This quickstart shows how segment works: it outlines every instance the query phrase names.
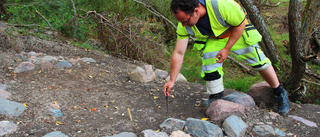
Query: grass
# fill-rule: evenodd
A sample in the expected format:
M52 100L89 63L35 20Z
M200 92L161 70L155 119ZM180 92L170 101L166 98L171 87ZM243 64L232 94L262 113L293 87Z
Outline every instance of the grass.
M224 82L224 84L225 88L232 89L246 93L247 93L250 88L253 84L258 83L260 81L262 81L262 78L257 76L249 76L246 74L245 73L244 77L237 76L236 78L229 77L225 77Z
M201 70L202 60L199 51L194 51L191 49L187 49L186 53L185 54L183 65L181 69L181 73L186 77L188 81L194 83L198 83L205 84L205 81L201 78L200 73L201 75Z

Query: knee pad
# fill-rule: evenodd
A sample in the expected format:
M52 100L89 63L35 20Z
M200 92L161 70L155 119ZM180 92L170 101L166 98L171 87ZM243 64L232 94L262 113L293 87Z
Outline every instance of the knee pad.
M209 81L206 82L207 92L209 94L216 94L221 92L224 91L223 80L223 79L221 76L220 78L215 80Z
M205 73L204 80L209 81L216 80L220 78L221 78L221 76L218 71L214 71L216 72L209 73Z
M271 66L270 64L266 63L262 65L253 66L254 69L258 71L265 70Z

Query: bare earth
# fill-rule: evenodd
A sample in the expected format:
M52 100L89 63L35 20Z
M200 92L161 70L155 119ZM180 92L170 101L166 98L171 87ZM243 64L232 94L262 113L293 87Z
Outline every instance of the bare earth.
M166 113L166 101L162 91L164 82L160 78L148 83L142 83L131 81L128 76L131 71L144 63L137 61L120 59L94 51L82 49L71 46L65 41L60 41L53 44L47 44L52 42L32 38L28 36L20 36L20 38L12 40L19 44L14 49L0 50L0 83L9 85L6 90L12 94L10 100L21 103L26 103L27 108L19 117L8 117L0 114L0 121L11 121L18 124L18 130L12 134L6 136L10 137L23 136L42 136L53 131L60 131L65 134L71 136L104 136L116 134L123 132L133 132L137 134L146 129L158 130L161 123L168 118L174 118L185 120L189 117L200 119L205 117L205 109L195 105L202 97L200 93L204 91L205 87L199 84L179 82L175 86L173 94L175 98L169 98L169 102L168 113ZM284 117L280 116L276 119L267 119L267 109L257 108L252 108L246 110L246 115L240 117L249 125L246 136L258 136L252 132L252 128L257 124L262 123L269 124L273 127L282 129L290 136L305 137L303 136L315 137L320 134L320 128L310 127L287 116ZM95 59L97 63L81 63L81 67L75 66L71 68L61 70L54 68L45 70L41 70L41 66L37 66L34 70L16 74L12 74L10 67L14 68L22 62L15 55L22 51L28 52L33 51L53 56L61 56L65 58L78 57L82 58L86 57ZM320 127L320 106L311 104L299 104L291 103L291 108L288 115L292 115L302 117L315 123ZM56 101L63 113L63 117L53 117L48 111L50 104L55 104ZM128 110L129 108L132 115L132 122L129 117ZM226 90L227 94L233 92L233 90ZM211 121L217 125L222 123Z

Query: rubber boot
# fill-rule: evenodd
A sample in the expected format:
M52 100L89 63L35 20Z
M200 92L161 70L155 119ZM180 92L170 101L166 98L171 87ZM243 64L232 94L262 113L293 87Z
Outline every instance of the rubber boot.
M201 104L202 107L204 107L208 108L213 101L220 99L223 97L224 91L221 92L216 94L211 94L208 99L202 99Z
M278 106L278 113L283 116L287 114L289 111L289 101L287 93L287 91L281 87L281 85L278 86L280 87L278 87L274 89L273 90L273 91L275 95L275 100Z

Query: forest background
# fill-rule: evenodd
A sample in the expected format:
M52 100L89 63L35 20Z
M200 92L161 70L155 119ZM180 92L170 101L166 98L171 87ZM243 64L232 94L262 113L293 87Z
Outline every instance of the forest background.
M20 34L37 36L43 39L52 40L58 40L66 39L70 40L72 44L81 48L99 50L108 54L121 58L140 60L153 65L158 68L170 71L170 57L174 48L176 36L175 29L175 25L178 23L170 10L170 0L67 0L0 0L1 20L9 23L19 28L18 30L10 29L6 30L8 34L18 31ZM289 9L290 3L298 0L255 0L253 2L257 7L264 21L275 47L281 58L282 62L272 62L276 70L281 83L285 83L288 79L291 73L301 73L299 72L293 72L292 58L292 45L290 45L290 19ZM311 30L313 38L308 39L310 47L313 49L311 59L305 62L306 71L312 72L312 75L303 75L299 82L298 89L288 89L291 101L298 103L311 103L320 105L320 62L316 55L319 55L319 14L315 19L314 24ZM263 81L257 72L247 67L246 63L242 61L238 62L234 60L238 57L230 54L229 59L224 62L224 84L225 88L238 90L246 93L252 84ZM185 56L184 63L181 72L189 82L205 84L205 81L200 77L201 63L201 52L193 51L192 48L193 41L191 40ZM297 12L301 14L312 0L300 1L302 5ZM49 37L44 34L50 31L57 33L54 37ZM100 44L91 44L96 41Z

